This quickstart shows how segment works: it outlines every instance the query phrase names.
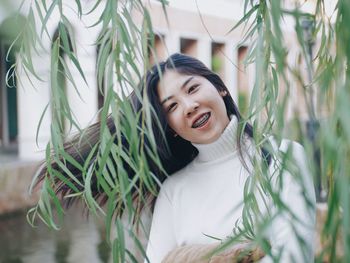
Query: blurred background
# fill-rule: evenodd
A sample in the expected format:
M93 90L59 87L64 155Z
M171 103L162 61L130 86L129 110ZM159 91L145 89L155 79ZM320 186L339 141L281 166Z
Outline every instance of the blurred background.
M49 102L53 95L50 90L51 81L50 68L52 43L57 37L60 24L60 14L58 9L53 10L47 22L45 32L41 32L43 52L33 52L32 61L39 78L33 78L19 66L15 71L13 64L20 64L22 59L18 56L19 46L12 44L23 30L27 30L26 24L32 1L24 1L21 7L21 0L1 0L0 5L0 263L29 262L92 262L111 262L110 250L105 241L105 234L102 220L85 216L80 204L67 211L61 231L50 230L40 222L37 228L32 228L26 221L26 211L38 201L38 194L29 195L29 187L36 170L45 156L45 148L50 138L50 128L52 116ZM157 1L144 1L149 11L155 33L152 39L146 39L154 44L154 53L150 53L149 60L164 59L170 54L180 52L196 57L221 76L243 114L248 114L250 99L256 77L256 68L249 56L253 40L244 34L245 25L241 24L237 29L230 31L244 15L244 0L171 0L168 5L166 18L162 5ZM76 46L75 50L86 79L85 81L74 65L58 63L59 71L64 72L67 65L76 84L75 88L63 73L56 77L79 125L84 127L99 120L99 115L105 99L105 86L99 86L96 72L97 58L101 51L95 43L102 33L99 26L90 27L104 10L100 8L91 13L86 12L94 5L94 1L81 1L85 14L82 18L76 13L74 1L64 0L65 15L72 26L67 32L68 38L74 40ZM283 113L284 121L283 136L300 141L302 136L307 133L307 122L312 126L314 118L321 119L328 114L329 109L317 104L317 91L306 101L302 82L291 81L289 89L288 102ZM286 17L281 25L287 52L287 63L300 70L300 75L307 79L313 77L309 69L312 62L314 46L319 46L322 39L313 37L311 30L314 25L306 19L302 24L303 36L307 49L306 56L300 52L299 37L295 31L295 22L292 17ZM290 1L282 1L285 9L298 7L302 12L313 12L319 1ZM320 179L315 178L315 186L320 208L326 197ZM141 26L143 16L136 10L129 14L135 24ZM302 133L288 124L294 122L296 118L306 126L301 128ZM70 134L76 132L69 124L63 121L62 126L65 133ZM313 117L308 106L315 102L316 112ZM332 13L334 7L330 2L325 11ZM284 93L286 89L281 82L280 93ZM59 49L60 55L64 57L64 49ZM34 11L33 16L39 18L40 14ZM76 91L76 87L80 89L80 95ZM115 91L121 88L116 84Z

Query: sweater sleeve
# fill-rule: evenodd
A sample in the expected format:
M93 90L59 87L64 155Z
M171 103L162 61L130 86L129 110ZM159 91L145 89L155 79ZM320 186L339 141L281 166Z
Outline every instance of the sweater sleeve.
M167 180L162 186L158 196L156 202L154 210L153 215L149 239L147 246L146 254L149 261L145 260L145 262L156 263L161 263L162 261L169 252L176 247L176 242L174 228L174 221L173 214L172 201L169 189L167 186Z
M272 222L268 232L268 236L274 256L280 255L278 262L290 263L295 262L314 262L314 253L315 223L315 208L316 202L312 177L307 166L306 160L307 160L305 152L302 146L294 142L288 144L292 147L293 158L296 162L300 175L298 179L285 170L282 175L283 179L281 197L283 203L289 208L291 213L285 211L278 214ZM264 263L274 262L270 256L266 256L259 262Z

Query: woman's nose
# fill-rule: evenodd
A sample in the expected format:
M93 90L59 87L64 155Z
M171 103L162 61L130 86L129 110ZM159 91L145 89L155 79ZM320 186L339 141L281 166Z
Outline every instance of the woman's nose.
M192 113L196 112L199 106L199 103L198 103L194 101L190 100L191 101L186 101L185 104L185 112L184 110L185 116L187 116L188 117L192 115Z

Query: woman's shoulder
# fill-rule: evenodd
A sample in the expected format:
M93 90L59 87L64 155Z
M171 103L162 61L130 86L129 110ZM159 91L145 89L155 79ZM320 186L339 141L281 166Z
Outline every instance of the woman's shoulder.
M279 141L274 138L269 138L270 143L272 148L272 153L274 157L275 160L280 160L276 162L279 163L284 159L285 160L286 158L291 161L295 164L303 171L307 171L309 170L308 163L308 157L304 148L304 146L299 143L299 142L288 139L282 139Z
M301 168L306 168L307 156L304 147L299 142L287 139L283 139L281 142L280 149L281 152L286 153L290 153L292 157L292 159L296 161L300 167Z
M191 163L186 166L172 174L168 176L162 184L161 189L165 190L168 192L173 192L176 188L180 187L186 183L191 175L192 165L192 163Z
M310 158L307 154L305 150L303 145L296 141L288 139L282 139L279 143L273 138L271 143L275 153L277 154L275 160L280 160L275 162L279 167L283 161L288 167L282 168L287 170L292 169L294 173L302 175L303 180L308 180L312 178L311 169L310 171L309 163L308 159ZM285 163L286 160L289 160L288 164Z
M271 145L273 150L275 151L279 151L285 153L286 153L291 150L292 150L293 155L296 154L298 155L300 153L304 154L304 148L299 142L284 138L282 138L279 142L274 136L270 136L268 139L268 140Z

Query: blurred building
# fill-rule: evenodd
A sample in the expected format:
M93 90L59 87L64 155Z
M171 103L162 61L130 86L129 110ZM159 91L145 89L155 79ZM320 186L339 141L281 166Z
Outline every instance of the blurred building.
M254 79L254 64L246 67L244 63L249 47L249 42L242 43L243 36L241 29L228 33L231 29L243 15L243 0L172 0L167 8L169 24L167 24L161 5L156 1L146 1L149 8L156 35L154 39L158 57L165 58L170 54L177 52L188 54L198 58L223 78L233 97L242 109L247 105L249 94L252 88ZM19 14L10 9L9 4L2 4L0 11L0 140L0 153L9 152L24 160L35 160L43 158L45 146L49 139L51 115L47 106L50 99L50 54L51 46L59 25L59 13L55 9L48 22L48 36L43 33L43 43L47 52L40 54L34 54L33 59L36 71L42 80L29 76L19 67L16 76L10 66L17 60L16 48L8 52L12 42L18 31L24 28L23 23L28 7L24 6ZM97 87L96 72L96 66L97 48L94 44L100 33L100 27L86 27L97 21L97 12L84 16L79 20L75 11L75 2L66 0L65 5L66 16L73 26L73 37L77 44L77 55L87 79L88 86L79 75L78 71L72 66L72 73L79 88L82 98L79 97L69 81L63 81L66 94L73 112L82 128L97 119L97 113L103 102L103 96ZM293 54L293 47L296 37L292 34L286 34L287 42L291 47L290 53ZM95 1L80 1L85 5L82 9L87 10L92 7ZM292 30L294 26L286 25L285 30ZM140 19L137 14L133 14L135 21ZM38 135L37 137L38 123L41 123ZM42 115L46 108L46 112L41 121Z

